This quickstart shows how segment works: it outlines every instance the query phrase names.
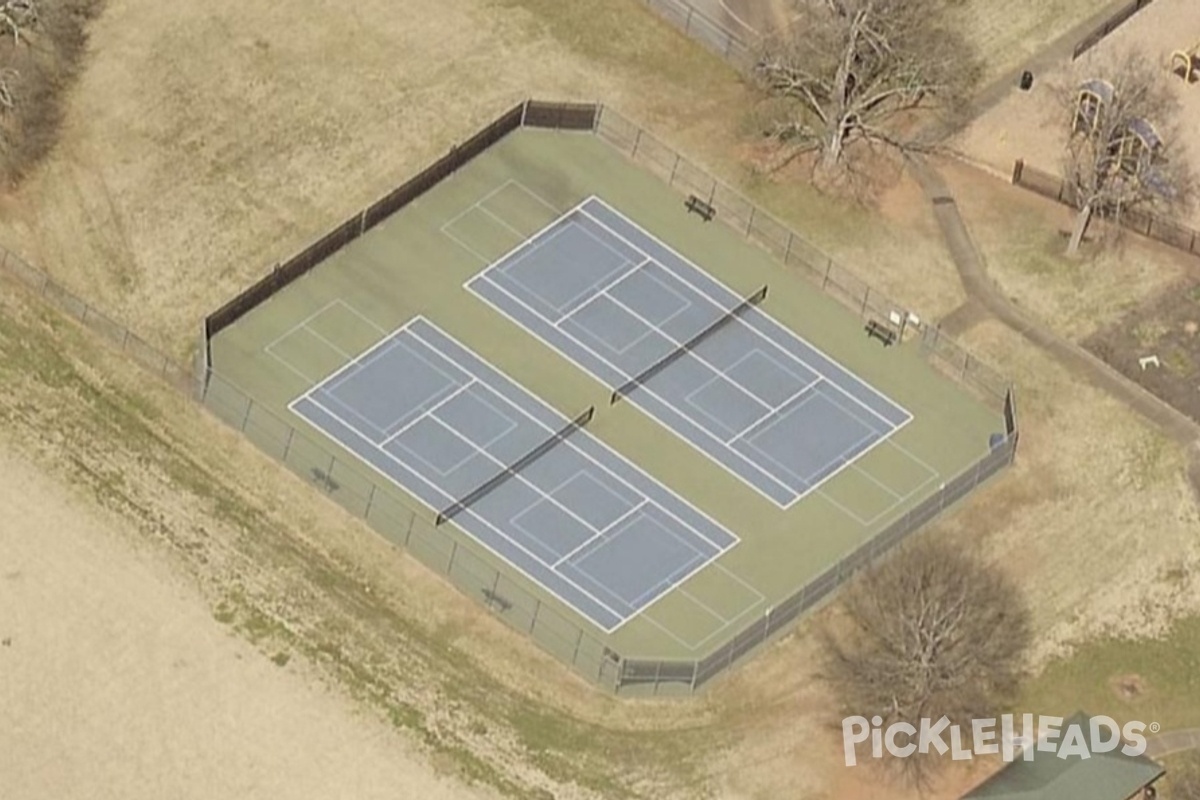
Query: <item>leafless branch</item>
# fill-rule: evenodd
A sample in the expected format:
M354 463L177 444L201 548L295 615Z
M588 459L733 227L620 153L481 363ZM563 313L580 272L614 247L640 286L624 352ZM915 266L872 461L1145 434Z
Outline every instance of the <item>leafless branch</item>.
M1171 158L1172 144L1185 134L1180 130L1178 101L1167 91L1159 69L1140 55L1126 54L1100 63L1088 63L1086 74L1078 71L1069 84L1058 88L1070 132L1063 165L1070 197L1079 211L1067 252L1076 253L1092 217L1115 219L1133 212L1163 214L1190 206L1196 193L1196 177L1185 159Z
M904 721L918 727L923 717L935 721L943 715L969 729L969 719L990 716L1013 691L1030 634L1028 615L1015 589L997 573L954 548L921 540L905 547L882 564L859 577L843 597L841 626L823 631L828 676L847 714L882 717L884 725ZM932 774L930 760L917 757L899 764L908 780L924 785Z

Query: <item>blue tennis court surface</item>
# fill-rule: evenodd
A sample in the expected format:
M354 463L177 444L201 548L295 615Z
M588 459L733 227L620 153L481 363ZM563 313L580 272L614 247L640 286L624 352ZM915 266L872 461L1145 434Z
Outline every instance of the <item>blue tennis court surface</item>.
M628 393L628 399L785 509L910 421L910 413L757 308L750 308ZM741 297L599 199L592 196L467 282L472 292L610 387L620 387L692 339L741 303Z
M480 543L609 633L737 543L739 539L583 430L577 430L456 515L453 522ZM289 404L293 411L437 511L441 511L494 478L564 428L568 420L426 320L419 316Z

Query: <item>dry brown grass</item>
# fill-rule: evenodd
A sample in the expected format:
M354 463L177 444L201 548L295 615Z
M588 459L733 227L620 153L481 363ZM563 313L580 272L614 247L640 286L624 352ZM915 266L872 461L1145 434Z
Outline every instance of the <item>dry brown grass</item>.
M949 161L940 165L988 268L989 274L1004 293L1060 335L1079 342L1114 322L1131 309L1200 269L1197 258L1128 232L1122 232L1114 244L1085 244L1085 258L1066 258L1066 234L1075 219L1072 209L1010 184L971 166ZM1089 237L1106 235L1105 229L1098 223Z
M926 203L904 186L880 203L887 217L828 202L801 186L756 178L742 163L748 94L728 69L629 0L584 3L580 0L368 0L341 14L326 0L281 5L259 0L175 4L122 0L95 24L93 59L67 111L61 148L0 211L0 237L79 292L180 356L191 346L199 317L312 237L389 188L500 110L528 95L602 100L656 128L809 233L926 317L947 313L963 297ZM42 359L9 367L25 376L6 385L2 408L40 443L42 464L58 466L136 524L138 535L169 550L220 615L269 654L285 650L320 664L330 681L421 739L448 764L480 780L556 791L561 798L636 790L650 796L815 797L879 789L838 767L834 714L813 671L807 627L770 647L703 696L686 701L621 703L592 690L445 583L399 554L243 441L114 357L95 353L68 327L11 306L43 339ZM1187 608L1185 593L1154 609L1162 574L1194 555L1195 506L1180 480L1181 455L1123 408L1079 383L1008 330L984 324L971 342L1019 381L1025 425L1018 467L938 526L944 535L980 541L993 558L1022 577L1038 614L1042 656L1091 631L1135 627ZM1003 214L971 226L984 243L1016 235ZM987 206L988 188L966 202ZM54 368L57 346L71 367Z
M7 244L179 357L192 346L200 317L336 222L382 194L499 112L525 96L604 101L669 136L670 141L730 178L747 177L739 159L743 120L752 100L734 73L632 0L591 4L545 0L410 0L400 4L369 0L350 13L325 13L322 0L285 10L264 0L176 5L130 0L115 5L93 26L93 60L78 84L56 155L0 211L0 233ZM940 296L954 291L945 271L926 269L930 246L901 228L888 229L860 211L827 207L811 190L764 185L759 195L839 254L855 260L879 243L870 260L885 280L908 269L942 285ZM902 279L910 306L924 308L922 285ZM323 19L322 25L290 24L306 16Z
M1167 72L1167 60L1171 51L1189 47L1200 40L1200 19L1193 0L1155 0L1072 65L1068 55L1050 71L1038 76L1030 92L1013 91L1002 102L973 122L959 137L955 146L972 157L1008 173L1017 157L1044 171L1060 174L1070 114L1061 107L1061 91L1095 75L1097 71L1127 53L1142 54L1152 63L1161 67L1160 78L1180 104L1179 129L1193 132L1200 127L1200 86L1187 84ZM1186 159L1200 171L1200 139L1191 134L1181 141L1166 143L1172 158ZM1195 227L1200 227L1200 208L1180 210L1179 217Z
M80 70L86 53L88 24L101 13L106 0L59 0L41 4L36 22L23 30L15 38L8 30L0 40L0 69L15 71L8 83L13 97L13 108L0 115L0 183L13 186L38 165L56 145L72 82Z

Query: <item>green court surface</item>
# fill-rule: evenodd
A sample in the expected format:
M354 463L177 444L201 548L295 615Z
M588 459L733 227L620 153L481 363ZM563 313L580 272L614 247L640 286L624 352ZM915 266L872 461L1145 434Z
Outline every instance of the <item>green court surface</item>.
M361 492L371 520L388 510L418 517L417 530L379 530L443 572L457 557L471 568L449 566L451 581L502 615L523 615L549 631L534 637L566 660L579 662L581 646L599 660L605 647L629 659L699 659L723 644L987 452L990 435L1004 431L1003 419L929 366L912 343L886 348L865 336L858 317L729 229L686 212L680 195L590 134L523 129L512 133L458 171L213 338L211 404L237 404L220 394L227 380L278 417L256 412L239 421L249 436L278 458L303 459L309 443L291 440L289 424L338 457L335 475L326 475L328 458L313 451L309 472L333 492ZM416 315L422 315L568 417L593 404L598 412L587 430L738 536L741 542L610 635L604 633L450 524L432 530L435 513L287 410L288 403ZM464 289L463 282L590 195L597 195L734 290L746 295L766 283L771 289L762 309L914 414L910 423L785 511L630 403L608 404L610 389Z

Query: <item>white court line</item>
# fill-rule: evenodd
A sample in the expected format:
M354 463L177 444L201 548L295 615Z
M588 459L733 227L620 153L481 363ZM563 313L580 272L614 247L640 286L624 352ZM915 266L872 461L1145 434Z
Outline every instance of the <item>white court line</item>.
M469 206L443 223L440 228L442 232L465 216L473 210L492 197L498 194L511 184L516 183L514 180L510 179L505 181L476 200Z
M842 461L842 465L813 485L805 478L797 474L755 444L753 440L745 440L747 445L777 465L787 473L809 487L809 492L822 484L839 471L849 466L853 461L845 461L846 454L870 440L873 436L877 436L875 431L868 429L869 433L857 440L851 445L843 449L840 454L832 459L825 461L823 467Z
M342 302L339 298L335 298L317 310L312 313L266 345L264 347L264 351L269 353L273 347L283 340L287 338L301 328L306 327L308 322L316 318L333 306Z
M682 588L677 588L678 592L709 613L722 622L726 626L731 622L712 608Z
M689 508L699 517L706 520L715 528L725 533L732 541L727 547L723 548L709 539L688 523L680 519L671 511L655 501L655 505L666 514L677 521L681 526L690 530L713 547L723 552L740 542L740 538L699 508L676 493L627 459L624 455L602 443L584 431L585 435L604 447L606 452L670 496L682 506ZM483 364L487 364L491 370L514 386L521 387L518 383L476 353L423 317L417 317L427 325L465 352ZM645 497L645 493L635 487L622 477L598 461L567 438L562 443L631 490L635 495ZM523 413L546 431L553 433L557 432L499 392L495 392L507 403ZM563 421L567 421L561 414L537 395L527 392L523 395ZM413 336L424 342L418 334L412 333ZM482 381L486 386L488 381Z
M724 370L717 367L701 356L696 349L691 349L687 354L706 367L718 377L726 378L728 382L759 405L765 408L770 408L753 394L735 382L727 378ZM640 314L615 297L608 295L609 299L647 326L655 329L676 348L680 348L685 345L651 323Z
M491 300L480 293L472 285L474 278L466 284L465 288L490 307L554 351L561 353L587 374L603 385L610 386L610 382L602 378L587 366L574 358ZM763 490L763 488L718 459L714 454L703 448L673 425L665 424L666 429L741 481L747 486L781 509L786 509L789 504L783 503ZM554 329L576 345L612 369L622 377L622 382L631 378L629 374L575 336L566 331ZM699 431L719 443L724 444L714 434L690 418L647 386L641 385L641 389L688 422ZM795 491L736 450L726 448L726 451L795 497ZM489 278L482 276L483 280L542 321L547 320L523 301Z
M448 394L414 419L402 426L381 442L380 446L385 448L389 443L432 414L443 405L453 399L476 383L476 379L472 376L467 383L459 385Z
M511 231L522 239L527 239L526 234L511 225L494 213L489 210L486 206L482 205L482 201L476 201L473 207L481 211L492 218L501 225Z
M580 551L599 539L601 539L616 526L626 521L634 514L650 502L649 498L643 498L642 502L633 507L582 543L558 559L551 567L556 570L562 564L568 561Z
M585 301L550 323L555 326L576 313L612 288L640 270L648 263L648 259L637 263L626 260L616 269L606 274L559 306L554 309L561 312L562 306L569 306L585 295L591 294ZM605 283L603 287L597 289L598 284L610 277L614 272L618 272L617 277ZM525 283L516 278L508 276L514 281L526 289L530 289ZM629 270L625 268L633 265Z
M621 348L615 347L602 337L592 331L584 323L579 323L579 327L583 329L585 333L607 349L618 355L623 355L650 336L660 332L659 327L668 323L694 305L691 301L679 294L669 287L664 287L682 301L683 305L678 308L666 317L657 326L647 327L642 334ZM607 290L614 287L618 281L596 294L571 312L555 322L551 322L543 316L541 318L575 341L576 337L563 331L560 324L579 311L601 297L611 297ZM653 260L642 263L636 270L629 272L626 277L640 271L642 267L653 264ZM657 282L652 273L648 271L644 273Z
M304 374L287 360L270 350L265 350L266 353L277 360L284 366L295 374L303 379L310 386L321 379L319 378L314 378Z
M657 627L685 648L693 652L704 646L715 637L721 635L727 628L736 623L757 607L765 603L767 598L761 592L741 578L732 571L718 563L713 563L712 567L720 570L749 590L753 594L759 598L748 605L728 622L718 627L698 642L693 643L685 641L663 624L648 615L644 615L646 620ZM715 618L721 619L720 615L715 614L711 609L706 609L709 613L713 613ZM695 600L689 593L687 596Z
M616 625L607 627L591 617L552 589L483 540L471 535L472 540L486 549L510 567L540 584L578 614L607 633L613 633L632 618L615 610L566 576L550 569L552 574L618 619ZM295 405L303 400L308 401L336 420L406 473L444 497L450 502L454 502L456 498L403 461L381 449L368 437L310 396L311 389L290 402L287 407L291 412L303 417L295 411ZM305 418L307 422L323 432L330 439L340 444L369 468L399 487L435 512L441 511L409 490L392 475L386 472L349 447L337 437L333 436L321 426ZM539 563L546 566L536 555L508 536L492 523L469 506L464 511L481 524ZM389 339L406 332L415 335L408 330L418 321L428 325L452 342L457 342L419 314L404 323L389 335ZM459 370L464 368L455 360L449 359ZM434 351L446 358L446 353L435 347ZM735 545L739 540L735 537Z
M443 224L441 232L488 265L485 269L468 279L467 283L486 274L491 270L503 264L522 250L527 245L545 234L561 222L564 217L568 216L578 210L579 205L565 212L497 258L492 259L482 255L457 237L449 232L447 228L449 222ZM471 209L468 209L454 219L460 218ZM534 246L533 250L541 246L543 242Z
M823 498L854 520L862 527L869 530L880 520L892 512L931 483L938 479L939 475L935 474L924 481L912 490L870 518L865 520L824 491L818 492Z
M535 192L516 179L509 179L508 183L514 184L534 199L556 213L559 213L558 207L543 198Z
M818 375L812 382L804 386L768 412L740 431L736 435L726 442L726 446L732 446L733 443L749 433L753 429L783 410L791 403L799 397L825 380Z
M851 467L856 472L898 500L903 498L899 495L888 486L878 479L865 469L856 464Z
M606 628L535 577L529 574L526 569L514 563L483 540L471 535L472 540L486 549L518 572L532 579L576 612L607 633L611 633L629 620L627 616L609 606L586 589L560 573L550 570L556 576L621 621L614 627ZM319 408L380 452L390 461L452 502L457 499L404 462L388 452L380 450L367 436L313 398L303 395L289 404L289 409L299 401L306 400ZM549 568L538 556L510 537L471 507L467 507L463 511L544 567ZM345 446L344 442L310 421L329 438L339 443L366 465L406 491L409 491L391 475L385 472L353 450ZM441 510L430 506L435 511Z
M455 243L486 264L491 264L492 260L488 257L483 255L448 230L443 229L441 233Z
M794 341L800 342L816 354L823 358L832 366L837 368L841 374L850 378L869 389L892 407L903 412L907 418L903 423L897 425L880 414L850 393L836 381L832 380L812 364L796 356L778 342L770 338L740 317L735 319L737 323L745 325L751 332L780 352L787 358L803 367L834 387L841 394L889 426L890 430L857 457L862 457L881 442L885 440L898 431L913 419L912 414L844 368L839 363L792 331L785 327L768 315L760 312L762 318L769 321L781 332L786 336L791 336ZM633 228L661 246L682 262L726 291L732 296L736 296L729 288L713 277L639 225L594 195L579 205L580 213L590 219L596 224L622 241L628 246L640 252L646 252L633 242L587 211L585 206L593 200L602 205ZM729 443L721 440L705 427L700 425L674 405L650 391L646 386L642 384L641 388L645 389L680 416L726 447L729 451L741 456L742 460L753 466L792 493L794 497L785 504L781 503L773 498L769 498L778 505L785 509L789 508L853 462L847 462L814 486L801 493L779 480L753 461L729 447ZM673 277L718 308L724 308L721 304L674 269L655 261ZM601 355L585 345L576 337L565 331L559 329L561 333L615 369L621 374L625 374L623 370L618 368ZM621 306L651 328L658 329L660 333L670 341L675 340L656 326L652 325L633 310L610 295L610 299L615 303ZM541 314L514 296L494 281L488 280L493 286L499 289L545 322L550 322ZM786 473L795 478L799 478L787 468L758 448L751 441L751 446L758 452L767 457L771 462L784 469ZM696 359L715 372L724 375L724 371L718 369L693 352ZM849 411L845 406L827 397L831 401L851 417L861 422L858 416ZM736 475L737 473L724 464L720 464L728 471ZM757 398L743 388L742 391L757 400ZM740 385L733 381L729 382L741 389ZM523 328L532 333L527 327L518 322ZM875 431L872 426L866 425L868 429ZM695 447L696 442L688 442ZM807 486L807 481L800 480ZM767 351L761 351L766 356ZM687 437L680 436L687 441ZM547 342L548 346L554 347Z
M877 389L848 370L838 362L795 332L764 312L759 312L759 316L768 322L784 335L802 343L809 349L823 358L831 365L838 368L842 375L864 387L894 408L911 418L912 414ZM595 201L643 235L660 246L682 262L734 297L739 297L729 287L621 212L593 194L584 203ZM747 325L754 333L770 343L790 358L802 364L823 377L849 397L889 424L893 424L845 390L836 380L831 380L813 365L794 355L786 348L740 318L739 322ZM678 272L666 265L662 264L671 274L719 307L722 305ZM584 209L582 213L592 219L599 225L632 246L628 239Z
M344 351L308 326L310 322L335 306L340 305L381 333L387 332L343 299L335 298L263 347L264 352L276 360L307 383L310 388L324 383L330 376L309 376L273 349L284 340L302 330L312 335L329 346L344 359L349 357ZM335 374L344 368L345 364L336 366L331 374Z
M636 264L634 271L649 260L643 256L642 262L635 262L595 236L573 220L568 219L560 229L549 234L544 242L535 243L533 247L508 263L498 262L487 269L487 273L493 270L503 275L534 297L561 314L564 307L568 307L584 296L593 291L598 284L604 281L615 272L620 271L630 264ZM523 262L534 252L541 248L550 241L572 229L578 229L615 255L620 259L620 264L568 299L556 305L551 304L539 291L529 285L511 272L512 268ZM527 242L534 241L531 237Z
M545 501L557 507L570 517L591 531L596 532L596 528L567 507L530 481L521 472L513 472L510 477L527 486L541 499L537 502ZM434 416L434 420L452 434L474 448L481 455L506 472L508 465L466 437L457 430L440 419ZM485 382L480 385L497 395ZM543 562L546 567L554 568L550 564ZM496 409L497 413L508 416ZM528 504L525 509L530 507L535 504Z

